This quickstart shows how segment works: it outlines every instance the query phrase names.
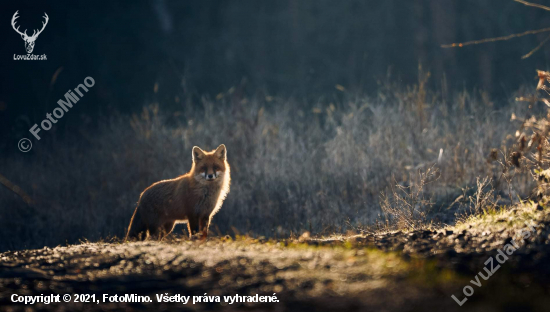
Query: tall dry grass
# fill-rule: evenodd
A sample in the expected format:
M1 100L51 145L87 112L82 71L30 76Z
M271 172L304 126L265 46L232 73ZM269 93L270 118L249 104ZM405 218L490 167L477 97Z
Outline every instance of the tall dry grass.
M506 154L508 144L516 138L508 136L513 125L510 116L527 112L526 105L512 100L507 103L493 103L481 92L458 92L454 96L428 91L422 83L412 87L381 86L379 93L368 97L359 97L342 92L313 102L269 96L242 98L228 92L213 99L203 98L199 103L187 98L179 111L164 111L161 103L144 107L142 113L132 116L104 116L95 130L77 129L63 138L49 133L35 145L31 156L2 158L1 173L29 193L36 205L29 207L16 194L0 187L0 250L29 248L75 242L82 238L94 240L102 237L123 235L141 191L153 182L183 174L190 169L192 145L212 149L224 142L228 149L228 160L232 167L231 191L220 212L214 217L211 229L215 234L252 233L256 235L283 236L308 230L315 234L350 230L374 224L381 218L392 223L392 216L381 216L380 201L381 195L392 201L391 186L398 184L404 188L415 187L419 172L437 169L437 180L422 187L420 195L431 200L420 209L425 222L452 222L459 206L454 204L465 188L476 186L478 177L490 177L497 193L502 193L502 204L506 204L506 199L529 195L532 185L527 173L517 173L518 177L508 185L497 162L486 162L491 149L496 148Z

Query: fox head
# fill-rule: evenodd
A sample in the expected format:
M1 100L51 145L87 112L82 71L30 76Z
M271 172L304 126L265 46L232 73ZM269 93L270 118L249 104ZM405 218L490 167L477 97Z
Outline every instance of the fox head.
M192 153L193 157L193 174L195 179L199 182L206 182L210 183L218 181L218 182L223 181L224 174L228 171L227 154L226 145L222 144L215 150L207 153L197 146L193 147Z

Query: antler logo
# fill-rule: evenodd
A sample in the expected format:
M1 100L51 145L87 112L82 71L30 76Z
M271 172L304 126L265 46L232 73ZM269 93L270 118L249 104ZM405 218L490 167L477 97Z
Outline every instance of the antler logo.
M20 17L16 14L18 14L18 11L16 11L12 19L11 24L14 30L21 35L22 38L25 42L25 47L26 51L30 54L33 50L35 45L35 41L40 33L43 31L47 24L49 19L48 14L44 13L45 22L42 22L43 25L41 30L37 32L36 30L33 30L33 35L29 37L26 33L26 28L23 33L19 31L19 25L16 29L16 24L15 20Z

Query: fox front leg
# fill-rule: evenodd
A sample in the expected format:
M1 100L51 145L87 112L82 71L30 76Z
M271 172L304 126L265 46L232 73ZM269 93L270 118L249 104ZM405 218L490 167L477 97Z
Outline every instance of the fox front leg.
M207 217L202 217L199 221L199 231L202 235L201 239L206 239L208 235L208 231L210 220L209 216L205 216Z
M198 218L194 217L189 217L188 219L187 226L188 224L189 237L192 238L194 234L195 234L198 232L199 226L199 222Z

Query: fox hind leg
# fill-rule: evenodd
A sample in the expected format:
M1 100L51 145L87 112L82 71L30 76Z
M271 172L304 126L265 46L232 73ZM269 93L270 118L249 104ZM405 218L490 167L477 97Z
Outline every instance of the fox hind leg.
M161 230L162 231L161 235L162 237L160 238L164 238L167 236L172 232L175 225L175 222L173 221L169 221L164 224Z
M138 230L136 227L132 227L132 228L129 232L126 238L126 240L133 239L141 240L145 240L147 237L147 228L145 227L140 227Z
M147 238L148 226L144 221L143 223L143 218L141 212L139 204L135 209L131 219L125 240L132 239L144 240Z
M130 226L128 233L125 240L132 239L145 240L147 237L147 226L141 223L137 222L133 222Z
M163 233L163 229L158 227L153 227L149 228L149 237L154 240L160 240L163 238L162 231Z

